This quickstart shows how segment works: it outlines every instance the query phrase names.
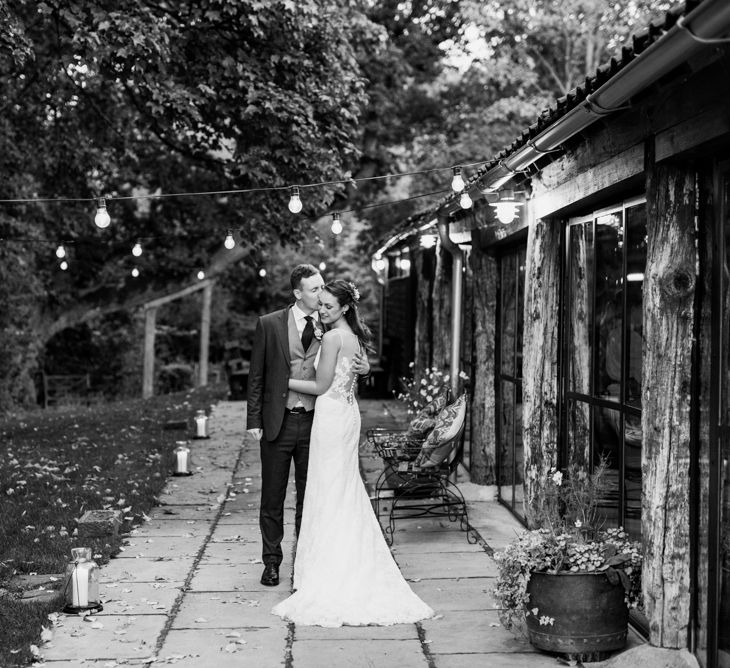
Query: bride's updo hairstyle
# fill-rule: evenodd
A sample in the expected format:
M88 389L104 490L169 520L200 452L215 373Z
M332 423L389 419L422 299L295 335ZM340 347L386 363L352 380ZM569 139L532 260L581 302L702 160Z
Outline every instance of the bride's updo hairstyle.
M355 284L341 279L338 279L325 284L324 289L335 297L340 307L350 306L344 314L344 318L349 325L353 332L360 340L363 346L367 347L372 338L372 335L368 327L360 319L357 307L357 303L360 299L360 295Z

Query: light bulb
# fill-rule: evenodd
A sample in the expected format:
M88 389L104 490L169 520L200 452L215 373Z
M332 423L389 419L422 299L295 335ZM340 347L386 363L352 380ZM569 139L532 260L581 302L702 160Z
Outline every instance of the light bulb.
M138 277L140 273L138 268L137 267L133 267L131 271L131 273L132 277L136 278Z
M468 193L469 192L464 191L460 197L459 203L462 209L467 209L472 206L472 200Z
M407 258L403 258L400 262L400 266L399 267L402 271L407 272L410 270L411 265L411 261Z
M99 198L97 206L97 211L94 219L95 225L101 229L107 228L110 224L111 220L106 208L105 199L103 198Z
M224 245L226 249L233 249L235 246L235 239L234 241L232 230L228 230L227 234L224 241Z
M60 264L60 268L61 270L65 271L67 270L69 265L68 264L66 260L63 260Z
M337 235L341 233L343 229L343 227L340 221L340 213L332 213L333 220L331 226L331 230L333 234Z
M374 262L375 270L379 272L384 270L386 267L386 262L381 256L381 258L377 258Z
M205 277L205 273L203 270L199 270L197 274L197 278L202 281Z
M420 244L422 248L427 249L433 248L436 244L436 236L432 234L425 234L420 237Z
M321 271L325 271L326 267L326 263L323 261L319 263L319 270Z
M66 253L65 249L63 245L59 245L56 250L56 257L60 259L65 257Z
M142 249L141 242L138 240L134 245L132 249L132 252L133 256L137 257L141 256L143 251Z
M453 167L453 176L451 184L452 190L455 192L461 192L465 187L465 183L461 174L461 167Z
M267 272L265 268L261 268L258 273L261 278L265 277L267 274Z
M288 207L290 212L295 214L300 212L302 209L302 204L299 193L299 188L296 186L292 186L291 189L290 202L289 200Z
M496 210L496 216L501 223L506 225L512 222L517 212L517 206L511 202L497 202L494 206Z

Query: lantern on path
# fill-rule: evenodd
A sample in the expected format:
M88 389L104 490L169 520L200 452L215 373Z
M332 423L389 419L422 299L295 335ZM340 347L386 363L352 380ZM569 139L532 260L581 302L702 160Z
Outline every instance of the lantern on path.
M73 560L67 565L64 588L65 607L63 612L70 613L77 613L85 611L101 611L102 607L99 595L98 572L98 566L92 559L91 548L79 547L71 550Z
M178 446L174 449L174 468L173 475L178 476L187 476L192 475L192 471L190 469L190 451L185 442L178 442Z
M195 432L194 438L199 439L205 439L209 438L208 433L208 429L207 425L208 421L208 417L206 415L204 410L198 410L194 418Z

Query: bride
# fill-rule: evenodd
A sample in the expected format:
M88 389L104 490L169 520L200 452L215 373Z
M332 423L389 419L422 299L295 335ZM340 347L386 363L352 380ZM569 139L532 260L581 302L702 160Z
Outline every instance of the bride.
M359 472L358 451L361 419L354 395L356 375L351 369L353 357L370 338L367 329L360 321L356 307L359 295L355 284L336 279L324 287L320 297L320 319L329 329L322 337L321 358L317 366L316 381L289 380L290 390L317 395L310 445L308 472L301 527L298 539L294 567L294 594L273 608L273 613L298 624L331 627L346 625L388 625L413 622L434 616L434 612L412 591L400 572L386 544Z

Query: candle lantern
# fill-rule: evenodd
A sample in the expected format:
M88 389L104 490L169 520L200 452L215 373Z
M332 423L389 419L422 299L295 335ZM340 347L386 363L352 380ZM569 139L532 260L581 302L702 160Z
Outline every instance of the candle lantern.
M100 601L98 577L98 566L92 559L91 548L79 547L71 550L73 560L67 565L64 588L65 607L63 612L70 613L77 613L85 611L99 611L103 609Z
M208 433L208 418L206 415L204 410L198 410L194 418L195 432L194 438L199 439L205 439L209 438Z
M174 449L174 468L173 475L178 476L187 476L192 475L192 471L190 469L190 450L185 442L178 442L178 446Z

